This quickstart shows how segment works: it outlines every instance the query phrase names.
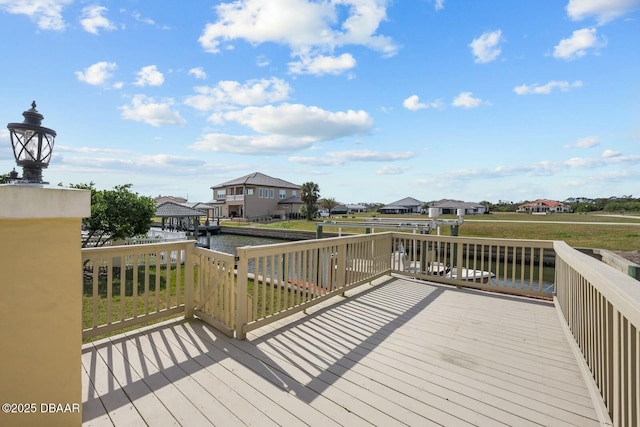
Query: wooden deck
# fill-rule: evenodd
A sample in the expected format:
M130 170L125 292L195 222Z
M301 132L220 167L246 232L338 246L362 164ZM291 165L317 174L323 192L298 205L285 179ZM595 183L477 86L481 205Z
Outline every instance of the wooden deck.
M316 425L321 426L399 425L566 426L599 426L591 397L551 302L466 290L401 279L391 279L331 306L319 308L312 314L301 314L249 334L246 342L227 338L200 321L174 321L83 346L83 425L150 426Z

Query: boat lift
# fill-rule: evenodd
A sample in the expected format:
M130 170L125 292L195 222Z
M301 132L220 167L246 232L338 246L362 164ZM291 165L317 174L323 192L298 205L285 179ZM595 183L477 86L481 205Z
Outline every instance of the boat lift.
M450 226L450 236L458 236L458 228L464 221L464 209L457 209L458 218L454 219L439 219L439 208L429 208L428 214L430 218L426 220L402 218L401 219L379 218L373 218L362 221L335 221L327 220L316 223L316 238L322 238L324 227L338 227L339 236L342 234L342 227L349 228L364 228L366 234L374 233L375 229L412 231L416 234L429 234L435 229L440 236L440 228L443 226Z

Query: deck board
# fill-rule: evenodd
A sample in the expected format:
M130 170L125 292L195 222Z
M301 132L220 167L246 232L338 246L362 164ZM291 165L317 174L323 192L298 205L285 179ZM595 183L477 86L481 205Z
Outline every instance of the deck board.
M307 315L300 313L249 333L246 341L232 340L198 320L176 320L83 346L83 425L187 425L192 426L231 425L363 425L592 426L599 425L590 396L551 302L460 289L404 279L391 279L333 304L319 307Z

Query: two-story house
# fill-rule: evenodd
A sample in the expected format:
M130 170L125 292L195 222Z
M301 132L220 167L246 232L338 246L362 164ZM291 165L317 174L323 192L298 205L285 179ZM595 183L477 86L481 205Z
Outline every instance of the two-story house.
M570 205L557 201L542 199L537 199L535 201L523 204L518 207L517 212L525 212L537 214L543 214L557 212L571 212L571 208Z
M211 187L213 191L213 201L209 203L218 207L217 211L222 217L241 218L253 220L269 217L288 217L292 214L298 214L302 203L300 198L301 186L281 179L268 176L259 172L252 173Z

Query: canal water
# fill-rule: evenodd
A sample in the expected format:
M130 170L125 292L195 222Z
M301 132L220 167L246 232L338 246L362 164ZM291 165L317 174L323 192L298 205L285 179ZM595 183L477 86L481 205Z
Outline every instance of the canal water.
M209 239L209 249L235 255L237 247L250 246L256 246L279 243L285 243L285 240L261 237L239 235L227 234L221 234L217 235L211 235ZM200 236L197 242L207 248L207 236Z
M221 252L236 255L236 248L246 246L256 246L287 242L285 240L261 237L226 234L211 235L209 239L210 249ZM520 266L516 264L515 281L512 280L512 264L501 262L499 268L499 273L495 261L488 263L487 267L494 273L498 272L498 277L491 280L500 286L527 289L529 286L528 280L520 281L521 273ZM543 289L546 291L552 291L554 286L554 271L553 267L545 266L543 277ZM207 236L200 236L197 241L202 245L206 247L207 243ZM529 279L529 267L525 265L524 277ZM536 272L534 281L537 286L537 270ZM252 265L249 270L253 270Z

